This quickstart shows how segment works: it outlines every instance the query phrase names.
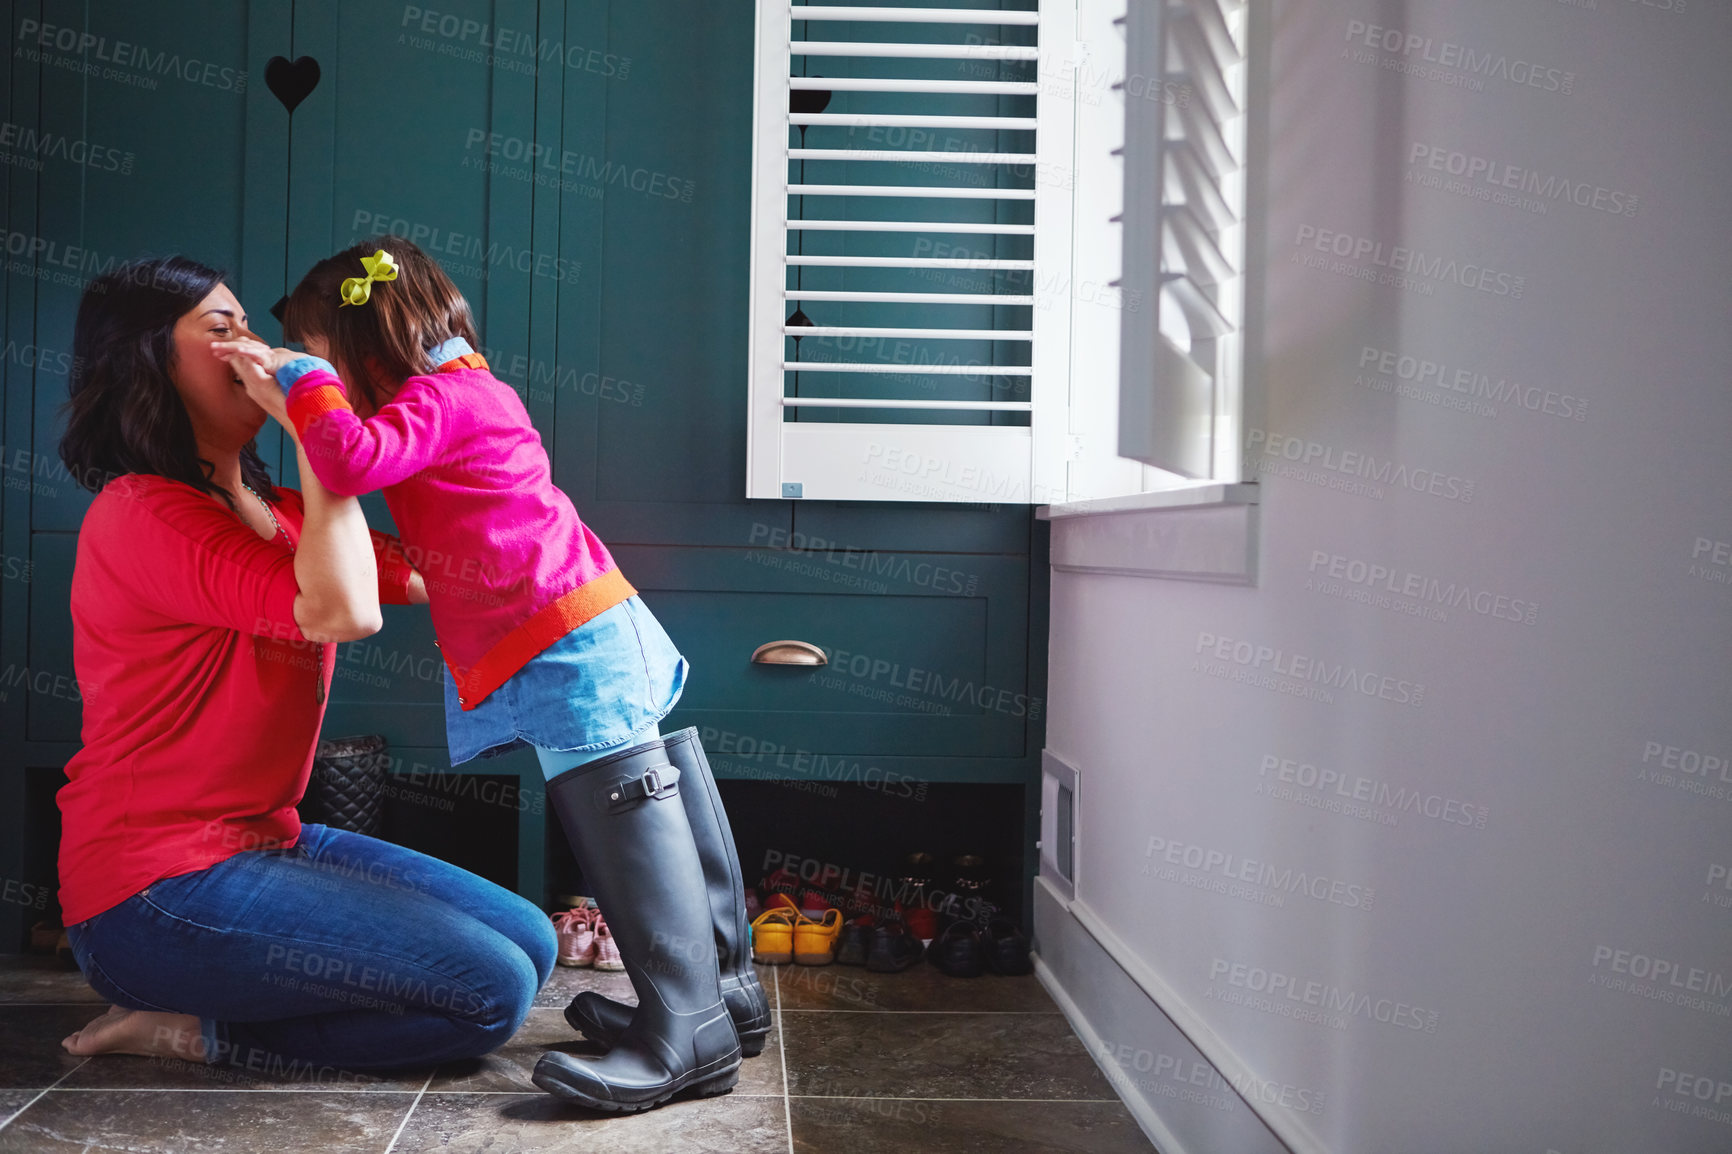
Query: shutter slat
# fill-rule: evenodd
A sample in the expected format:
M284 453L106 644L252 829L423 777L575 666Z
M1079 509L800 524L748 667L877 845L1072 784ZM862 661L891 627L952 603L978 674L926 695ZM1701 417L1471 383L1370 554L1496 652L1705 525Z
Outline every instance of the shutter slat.
M1163 223L1183 255L1186 268L1190 271L1192 278L1208 284L1220 284L1236 276L1238 271L1223 252L1195 214L1184 204L1165 206L1162 211Z
M1032 402L986 401L932 401L858 398L803 398L783 397L781 403L786 408L877 409L888 409L1027 412L1032 411Z
M1236 329L1216 306L1213 300L1190 278L1182 275L1163 280L1162 293L1171 297L1180 308L1194 339L1213 339L1231 334Z
M880 92L944 94L1034 95L1038 92L1039 83L1015 81L950 81L888 78L789 77L789 88L800 91L853 92Z
M799 113L790 115L789 122L797 126L878 127L939 127L969 129L1033 131L1037 123L1035 118L1025 117L865 114Z
M1182 79L1207 106L1211 116L1217 123L1224 123L1237 117L1242 111L1227 84L1193 19L1175 21L1169 32L1169 74Z
M794 256L787 257L787 265L798 267L856 267L979 270L1033 270L1034 262L1030 260L1002 259L839 256Z
M1232 29L1232 24L1237 22L1236 18L1230 19L1222 4L1214 0L1182 0L1182 7L1192 15L1223 70L1244 60L1244 51ZM1232 2L1233 13L1238 13L1243 5Z
M794 56L851 57L910 59L963 59L1031 61L1038 59L1038 51L1035 47L973 44L918 44L883 42L837 42L791 41L790 50Z
M895 338L1009 341L1027 342L1033 339L1033 331L894 327L816 326L783 326L784 335L800 337L891 337Z
M815 219L811 220L788 220L785 227L790 231L895 232L921 232L990 235L1033 235L1033 224L1006 224L979 222L910 222L900 221Z
M1215 182L1209 178L1188 141L1169 141L1165 151L1166 171L1179 182L1182 201L1193 209L1216 233L1238 223L1237 217Z
M1036 163L1036 155L1032 153L998 153L955 151L856 149L791 148L787 151L790 159L827 160L850 162L930 163L935 162L992 165L1012 165L1031 166Z
M1031 366L1013 366L954 364L916 364L871 362L783 361L782 368L786 371L913 375L1004 376L1030 376L1032 371Z
M1035 302L1032 294L1019 295L1007 294L897 292L810 290L797 289L784 289L783 298L788 300L854 302L964 304L1015 305L1032 306Z
M815 184L788 184L787 195L896 197L919 198L1023 200L1031 201L1035 198L1033 189L1024 189L945 186L845 185Z
M1242 112L1227 84L1222 63L1216 59L1194 18L1188 17L1174 21L1169 30L1169 46L1175 55L1173 70L1182 75L1200 90L1218 120L1226 121Z
M988 9L898 8L875 6L836 6L790 5L791 19L798 21L897 22L902 23L940 23L1000 25L1038 25L1040 16L1036 12Z
M1218 182L1239 168L1239 161L1228 144L1222 125L1211 117L1201 100L1192 100L1187 103L1175 104L1171 110L1175 115L1169 123L1168 140L1181 139L1191 143L1197 159L1202 163L1212 179Z

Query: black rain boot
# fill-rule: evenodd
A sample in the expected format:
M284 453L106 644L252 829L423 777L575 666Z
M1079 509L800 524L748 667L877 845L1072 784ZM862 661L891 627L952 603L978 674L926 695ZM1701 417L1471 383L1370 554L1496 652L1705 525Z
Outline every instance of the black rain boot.
M547 783L547 794L620 951L639 1003L630 1024L607 1056L591 1059L551 1050L535 1065L533 1083L554 1094L600 1111L636 1112L659 1105L683 1090L713 1096L735 1086L742 1053L729 1013L721 998L703 870L679 793L680 771L669 763L659 738L562 773Z
M663 738L668 759L680 770L685 809L703 867L716 943L722 996L730 1011L745 1057L761 1054L771 1022L767 999L750 958L750 931L745 909L743 876L731 829L695 726ZM564 1012L569 1023L587 1038L611 1048L632 1020L633 1008L589 990L577 995Z

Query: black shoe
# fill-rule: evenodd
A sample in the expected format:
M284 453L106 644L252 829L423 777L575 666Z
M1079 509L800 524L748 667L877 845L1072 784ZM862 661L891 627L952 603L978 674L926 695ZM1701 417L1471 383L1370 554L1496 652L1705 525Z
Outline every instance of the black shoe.
M680 793L704 873L715 939L722 995L737 1030L744 1056L755 1056L763 1051L771 1020L766 996L752 964L743 879L731 830L696 728L688 728L662 739L668 761L681 771ZM635 1009L589 990L574 997L564 1013L569 1024L589 1039L611 1048L629 1024Z
M928 894L935 886L937 863L935 857L930 853L919 851L907 854L904 865L904 872L896 878L897 886L897 899L907 906L916 907L926 903Z
M951 883L951 890L965 898L972 896L984 896L993 884L986 858L980 855L966 853L957 856L951 861L953 876Z
M681 772L670 763L659 738L569 770L548 781L547 795L617 944L639 1003L614 1047L601 1058L575 1057L555 1050L542 1055L531 1077L536 1085L560 1097L603 1111L636 1112L658 1106L678 1093L720 1094L737 1084L742 1049L721 992L709 890L680 791Z
M901 972L919 962L926 950L922 942L898 922L891 922L871 928L871 945L865 964L868 970L874 972Z
M990 922L984 934L987 963L994 972L1003 975L1024 975L1034 972L1029 953L1029 941L1018 926L1003 917L995 917Z
M984 973L985 963L980 930L970 922L956 921L940 932L927 951L928 960L945 974L956 977L976 977Z
M857 919L846 923L841 932L838 949L834 960L837 964L859 966L868 964L868 955L872 947L874 928L869 919Z

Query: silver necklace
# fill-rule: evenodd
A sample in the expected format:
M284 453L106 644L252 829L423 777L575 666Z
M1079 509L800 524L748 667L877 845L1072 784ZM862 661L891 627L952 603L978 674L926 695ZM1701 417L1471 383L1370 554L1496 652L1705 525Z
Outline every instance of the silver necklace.
M253 495L264 509L273 527L273 540L280 535L286 536L283 531L270 505L254 490L244 480L240 483L245 490ZM291 543L289 551L293 552L294 548Z

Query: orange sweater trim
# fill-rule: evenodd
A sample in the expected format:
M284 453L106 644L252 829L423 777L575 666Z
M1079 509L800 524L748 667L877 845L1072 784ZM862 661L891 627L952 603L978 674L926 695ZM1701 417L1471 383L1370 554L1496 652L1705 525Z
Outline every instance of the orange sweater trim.
M448 654L445 659L459 693L459 703L465 712L474 708L537 655L581 625L637 593L616 567L598 576L543 607L499 641L471 667L465 670L453 665Z
M297 430L304 433L309 422L327 412L338 409L351 409L348 400L342 389L332 385L318 385L295 396L288 406L288 413Z

